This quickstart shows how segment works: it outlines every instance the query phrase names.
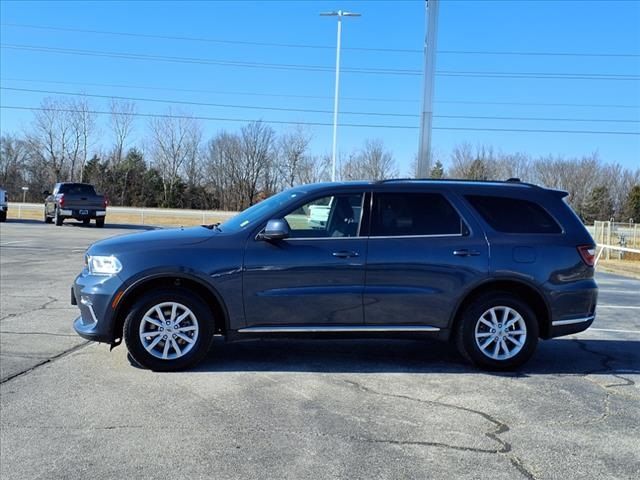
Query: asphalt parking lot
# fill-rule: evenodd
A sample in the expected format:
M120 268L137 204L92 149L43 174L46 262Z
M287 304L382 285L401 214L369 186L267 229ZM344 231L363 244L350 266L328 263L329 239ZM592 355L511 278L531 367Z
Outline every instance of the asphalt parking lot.
M69 285L81 268L83 251L92 242L107 236L135 232L137 227L107 227L103 230L67 224L60 227L29 221L0 224L0 477L4 479L167 478L321 479L478 478L509 479L640 478L640 281L599 272L600 298L596 321L590 330L570 337L542 342L530 363L517 374L486 374L466 365L451 346L424 340L253 341L235 344L216 342L207 360L194 371L170 374L145 371L131 366L124 346L109 352L108 346L89 343L74 335L71 325L78 311L69 304Z

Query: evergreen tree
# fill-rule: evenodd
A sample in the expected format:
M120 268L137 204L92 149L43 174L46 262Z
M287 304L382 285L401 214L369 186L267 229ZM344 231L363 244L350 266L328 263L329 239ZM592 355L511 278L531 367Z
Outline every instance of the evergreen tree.
M620 219L626 222L630 219L633 219L635 223L640 223L640 184L639 184L632 187L627 197L624 208L623 213L623 218Z
M442 163L438 160L437 160L430 172L430 178L439 179L444 178L444 168Z
M597 220L608 220L613 215L613 202L608 187L604 184L593 189L590 196L586 201L582 209L582 216L585 223L590 224Z

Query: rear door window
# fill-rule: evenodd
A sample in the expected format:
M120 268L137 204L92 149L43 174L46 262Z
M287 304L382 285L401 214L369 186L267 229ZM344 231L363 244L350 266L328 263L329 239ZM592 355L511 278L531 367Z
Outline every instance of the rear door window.
M436 193L380 193L374 194L373 208L371 220L371 230L370 235L374 237L387 236L420 236L461 235L466 234L467 230L466 226L457 212L443 195Z
M492 228L499 232L521 234L555 234L563 232L561 227L542 206L534 202L522 199L495 196L473 195L466 195L466 199Z

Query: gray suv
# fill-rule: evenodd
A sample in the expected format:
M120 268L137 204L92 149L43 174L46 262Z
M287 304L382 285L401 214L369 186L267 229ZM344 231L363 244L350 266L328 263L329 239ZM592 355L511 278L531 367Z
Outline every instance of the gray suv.
M594 321L597 293L594 277L594 241L564 199L566 193L512 180L504 182L405 180L316 184L289 189L255 205L222 224L140 233L102 240L88 248L84 268L72 286L72 303L79 306L81 315L73 325L81 337L117 346L123 338L133 359L146 368L165 371L189 368L205 357L216 334L232 340L258 336L431 335L454 342L464 358L481 367L496 370L517 368L531 357L539 340L585 331Z

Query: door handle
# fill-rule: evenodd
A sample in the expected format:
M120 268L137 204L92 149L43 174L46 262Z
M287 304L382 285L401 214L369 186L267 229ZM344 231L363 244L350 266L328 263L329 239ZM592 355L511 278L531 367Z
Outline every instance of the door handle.
M459 250L455 250L453 251L453 255L466 257L467 256L479 256L481 252L474 250L465 249L461 249Z
M360 256L357 252L351 251L337 251L339 252L334 252L333 251L332 256L340 258L348 258Z

